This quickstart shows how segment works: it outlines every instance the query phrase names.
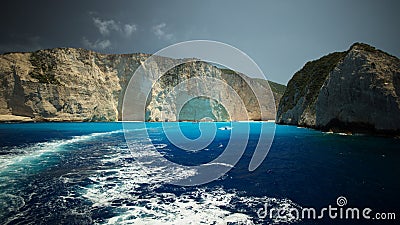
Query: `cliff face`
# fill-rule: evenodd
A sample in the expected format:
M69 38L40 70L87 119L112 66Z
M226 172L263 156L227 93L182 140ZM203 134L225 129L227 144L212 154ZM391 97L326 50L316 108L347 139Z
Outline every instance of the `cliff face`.
M23 116L26 120L45 121L113 121L118 119L119 113L122 86L129 80L128 73L134 71L141 61L145 60L148 56L139 54L131 55L103 55L87 50L86 49L59 49L43 50L32 53L11 53L0 56L0 110L3 120L17 120L21 119L13 116Z
M58 49L42 50L31 53L11 53L0 55L0 121L112 121L121 120L122 104L125 89L135 70L150 56L146 54L124 54L118 55L102 54L83 49L63 48ZM266 92L265 87L260 82L245 76L241 77L235 73L226 74L221 70L209 64L202 62L190 62L176 67L169 71L163 78L156 82L148 99L148 104L146 108L146 120L156 121L160 116L160 104L164 101L163 94L177 83L190 77L215 77L229 83L237 91L244 101L251 119L257 120L274 118L273 110L275 106L273 102L261 100L262 106L270 112L267 117L261 118L255 103L254 93L250 90L245 81L256 83L256 92ZM173 121L182 118L186 120L197 120L207 116L215 120L244 119L242 115L228 115L218 102L220 99L206 99L198 98L187 104L182 110L180 115L173 114L167 119ZM227 98L225 91L217 89L221 98ZM194 87L189 91L196 93L200 87ZM159 58L164 61L173 60L166 58ZM172 105L172 112L176 112L176 108ZM152 70L158 70L156 64ZM278 98L280 94L273 94Z
M340 132L355 132L400 133L400 59L365 44L355 43L348 51L330 54L315 61L309 62L290 80L278 108L277 117L277 123L284 124L290 124Z

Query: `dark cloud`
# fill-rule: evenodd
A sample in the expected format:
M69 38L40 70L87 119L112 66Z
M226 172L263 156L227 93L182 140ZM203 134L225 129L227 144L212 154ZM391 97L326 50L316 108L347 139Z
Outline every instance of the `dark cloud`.
M41 44L40 45L41 39L41 37L28 34L14 34L10 33L8 34L4 34L8 37L3 37L4 41L0 43L0 51L3 52L13 52L17 51L18 52L35 51L43 48Z
M257 62L269 79L284 83L309 60L315 59L330 52L347 49L352 43L357 41L369 43L396 56L400 56L400 47L398 43L400 14L398 12L400 1L341 0L333 1L307 0L301 1L214 1L210 0L196 1L171 0L167 1L141 1L121 0L117 1L95 0L62 0L58 1L48 0L33 1L27 0L7 0L2 2L0 48L0 52L19 51L31 51L43 48L64 47L82 47L108 53L123 53L138 52L153 53L162 48L177 42L196 39L210 39L230 44L244 51Z

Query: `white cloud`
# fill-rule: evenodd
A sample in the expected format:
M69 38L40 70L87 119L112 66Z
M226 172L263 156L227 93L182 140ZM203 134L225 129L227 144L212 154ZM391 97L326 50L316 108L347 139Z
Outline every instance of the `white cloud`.
M171 40L173 38L173 34L169 33L166 32L165 29L167 25L165 24L167 23L163 23L156 25L152 27L153 33L160 39Z
M103 35L109 35L111 30L117 31L120 29L116 22L113 20L102 20L99 18L93 18L94 25L98 28L100 33Z
M131 36L131 34L137 30L137 26L134 24L126 24L125 23L124 28L123 30L126 36Z
M106 36L110 35L111 32L116 32L125 36L130 36L137 30L137 26L134 24L120 24L122 23L117 21L111 20L103 20L97 17L94 17L93 20L94 24L98 29L101 35Z
M85 37L83 37L82 42L86 47L97 50L103 50L111 46L111 41L106 39L107 40L97 40L94 42L93 42L89 40Z

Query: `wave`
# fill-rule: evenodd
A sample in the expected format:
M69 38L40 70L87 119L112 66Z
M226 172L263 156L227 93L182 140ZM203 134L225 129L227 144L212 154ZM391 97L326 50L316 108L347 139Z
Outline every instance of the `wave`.
M189 178L197 174L195 169L182 169L178 167L166 167L158 164L151 159L159 153L152 151L131 151L127 145L118 141L108 142L101 146L101 151L93 156L95 165L81 175L79 170L73 170L60 176L58 181L62 182L67 186L74 187L56 197L72 211L83 212L89 217L106 211L111 213L95 221L95 223L113 224L225 224L230 222L236 224L261 224L266 222L257 218L257 211L267 203L281 208L288 207L300 207L289 199L282 199L263 197L246 196L246 193L222 187L178 187L166 184L171 181ZM21 168L41 167L38 163L46 163L47 157L69 149L68 144L73 149L77 147L76 143L89 141L93 138L125 132L122 130L109 132L97 133L73 137L68 139L37 143L26 147L16 147L10 150L16 154L4 155L0 157L0 173L7 171L4 177L9 178L12 171L18 171L14 174L21 174ZM18 209L24 206L24 201L20 197L11 195L2 195L0 199L6 199L3 209L8 207ZM169 146L163 144L151 145L139 138L133 143L137 148L146 149L154 148L165 149ZM69 203L78 200L89 204L85 210L70 208ZM292 218L281 218L267 222L276 224L284 222L288 223L297 222ZM147 157L146 166L142 166L136 159L138 157ZM221 163L220 166L232 167L232 165ZM95 151L89 148L90 152Z
M203 165L207 166L216 165L227 167L233 168L235 166L230 164L224 163L220 163L216 162L218 163L207 163Z
M135 161L126 160L133 156L135 157L135 152L130 152L128 148L113 147L113 152L102 159L102 166L89 178L93 184L82 188L81 195L92 203L92 208L111 208L116 214L105 220L103 224L225 224L231 222L237 224L252 224L265 223L257 219L256 213L266 202L280 208L289 207L300 207L288 199L278 199L274 198L245 196L240 192L232 189L226 190L222 187L179 187L167 185L165 181L171 179L181 179L195 175L196 170L188 170L184 171L177 168L155 167L143 167ZM284 222L288 223L296 222L294 218L287 217L269 221L276 224ZM231 166L226 163L220 166ZM151 152L145 157L151 157ZM146 148L151 146L142 146Z
M41 160L41 162L45 162L40 158L47 154L62 151L65 146L72 144L90 140L90 139L101 136L110 135L123 132L123 130L118 130L114 131L95 133L79 136L74 136L70 139L54 140L53 141L36 143L32 145L24 147L14 147L6 151L9 153L0 156L0 173L6 171L12 167L13 170L17 170L21 167L26 167L32 163L37 160Z

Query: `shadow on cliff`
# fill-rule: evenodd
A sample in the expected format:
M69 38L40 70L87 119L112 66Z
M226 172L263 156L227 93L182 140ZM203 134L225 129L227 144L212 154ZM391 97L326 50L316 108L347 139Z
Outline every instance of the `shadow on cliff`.
M8 102L7 100L8 108L11 108L12 112L13 115L22 116L33 117L33 110L25 104L26 99L25 97L25 93L21 83L21 80L17 73L16 69L14 64L13 68L13 72L14 86L13 90L12 95L8 97ZM11 104L14 107L10 107Z
M393 76L393 84L395 91L396 94L399 99L400 97L400 73L395 73Z

